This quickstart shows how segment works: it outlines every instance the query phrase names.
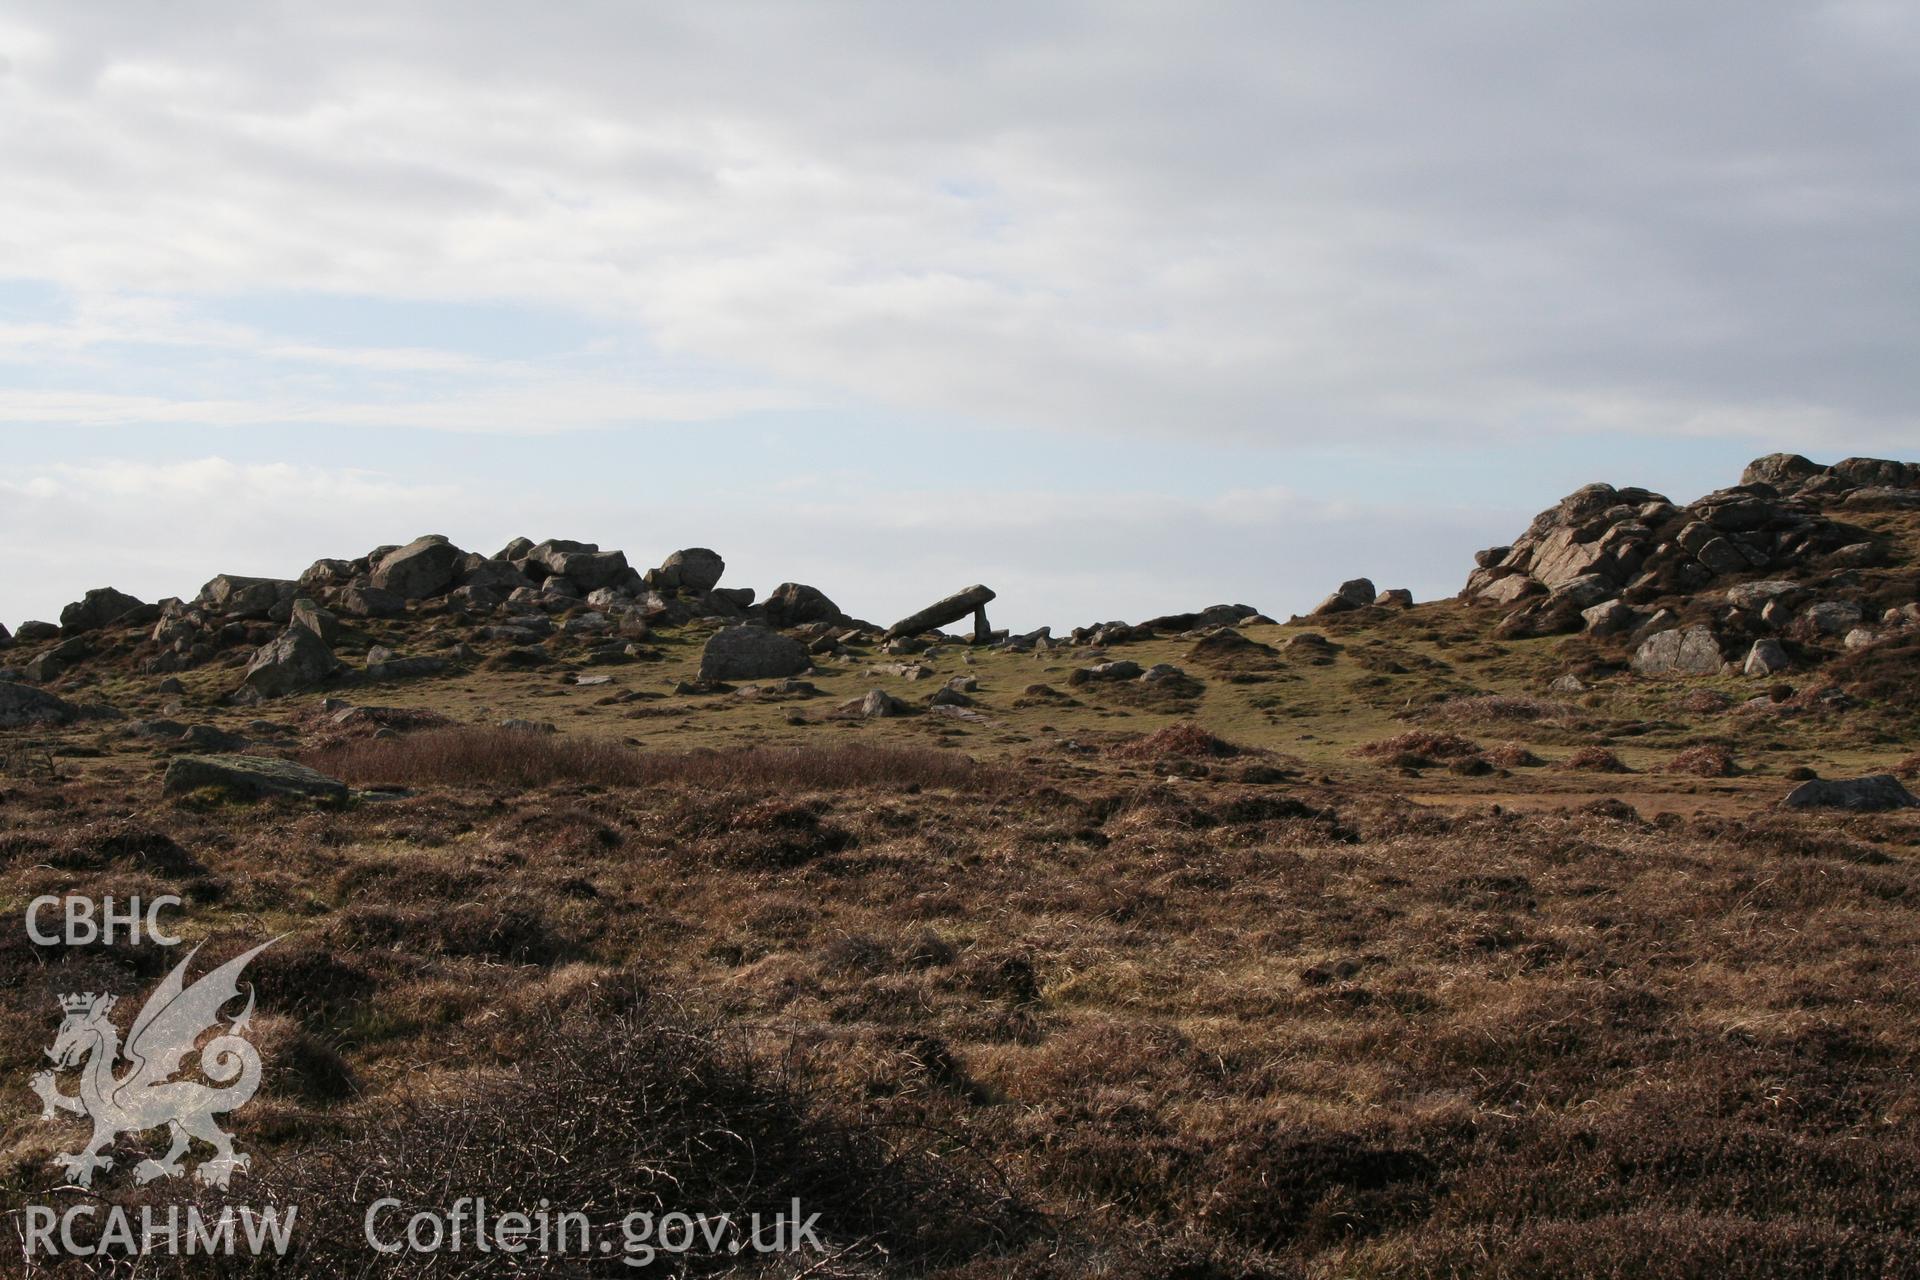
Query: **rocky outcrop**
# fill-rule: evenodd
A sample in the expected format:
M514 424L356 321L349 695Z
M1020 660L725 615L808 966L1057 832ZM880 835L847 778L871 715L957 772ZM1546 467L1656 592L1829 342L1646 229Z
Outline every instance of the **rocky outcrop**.
M708 683L726 680L780 678L799 674L809 667L810 659L806 649L799 641L763 627L737 626L724 628L708 639L702 655L698 679Z
M1794 625L1798 635L1843 636L1860 623L1843 604L1821 599L1824 583L1842 592L1856 588L1842 581L1845 571L1885 564L1888 544L1836 517L1854 494L1920 484L1920 465L1859 458L1823 468L1798 455L1781 454L1758 459L1748 467L1741 484L1679 507L1651 490L1596 484L1583 487L1539 515L1514 543L1478 552L1461 598L1506 612L1494 634L1505 639L1585 630L1596 635L1634 633L1637 641L1650 634L1641 620L1667 604L1696 620L1712 607L1711 621L1742 642Z

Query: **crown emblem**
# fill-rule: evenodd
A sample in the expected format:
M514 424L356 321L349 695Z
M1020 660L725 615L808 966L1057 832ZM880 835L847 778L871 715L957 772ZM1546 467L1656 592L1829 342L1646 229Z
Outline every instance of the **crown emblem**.
M63 995L59 998L63 1012L70 1015L91 1013L97 1011L103 1014L112 1007L115 998L110 995L87 992Z

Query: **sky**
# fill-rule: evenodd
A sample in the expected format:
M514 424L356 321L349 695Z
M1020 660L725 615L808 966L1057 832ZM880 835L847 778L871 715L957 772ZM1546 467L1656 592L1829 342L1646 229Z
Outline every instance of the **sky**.
M647 567L682 545L719 549L730 586L811 582L851 613L885 623L972 581L995 587L997 625L1062 627L1239 601L1284 617L1358 574L1432 598L1458 589L1478 548L1510 540L1534 513L1585 482L1640 484L1683 500L1729 483L1762 452L1920 457L1920 8L1902 0L1294 3L1289 0L615 3L0 3L0 547L0 623L52 616L89 586L186 597L217 572L295 576L309 563L436 531L489 554L515 535L593 540Z

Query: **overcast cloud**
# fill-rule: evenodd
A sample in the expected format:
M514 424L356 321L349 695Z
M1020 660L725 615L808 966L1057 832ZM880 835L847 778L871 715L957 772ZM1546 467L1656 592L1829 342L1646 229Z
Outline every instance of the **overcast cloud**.
M1021 466L1032 432L1122 451L1130 440L1265 451L1273 470L1232 487L1276 495L1275 529L1325 523L1330 505L1375 502L1365 455L1453 449L1510 469L1516 454L1565 448L1657 480L1676 440L1710 441L1731 480L1742 455L1782 445L1816 453L1916 451L1914 352L1920 349L1920 10L1907 3L881 3L734 3L715 4L0 4L0 282L0 430L225 428L321 432L341 426L492 434L704 432L720 458L745 429L832 434L820 415L896 415L904 436L887 490L926 490L948 428L1006 456L1007 483L956 492L991 510L1053 487ZM141 457L162 477L235 450L107 444L91 433L66 482ZM1001 572L1082 573L1068 507ZM1346 491L1291 487L1289 458L1333 443L1358 452ZM1395 526L1466 539L1455 499L1387 503ZM387 305L487 308L486 333L379 320ZM1169 539L1232 495L1221 486L1146 504ZM435 483L368 458L330 459L402 494ZM354 300L324 335L303 330L303 299ZM350 528L316 496L286 498L336 538ZM1262 568L1239 594L1304 588ZM571 327L553 342L513 338L559 316ZM1116 477L1113 493L1154 494L1154 474ZM752 526L752 493L713 517ZM1514 509L1547 506L1557 493L1526 492ZM284 464L316 465L293 443Z

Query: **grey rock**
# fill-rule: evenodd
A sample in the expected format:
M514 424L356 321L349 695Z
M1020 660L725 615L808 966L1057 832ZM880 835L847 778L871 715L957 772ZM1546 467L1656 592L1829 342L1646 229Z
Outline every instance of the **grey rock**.
M1840 568L1867 568L1879 566L1885 562L1886 554L1879 545L1869 542L1861 542L1843 546L1830 554L1829 563Z
M0 681L0 728L13 728L37 725L58 725L70 723L79 716L78 709L65 700L42 690L13 682Z
M145 603L138 598L111 587L102 587L87 591L82 600L67 605L61 612L60 623L63 630L70 632L83 632L99 629L117 621L132 611L143 607Z
M424 535L380 558L370 575L373 586L410 600L423 599L443 593L453 585L462 553L444 535Z
M1378 594L1373 583L1364 577L1344 582L1312 611L1313 617L1348 611L1372 605Z
M195 601L212 612L236 618L266 619L276 606L290 602L298 591L298 582L289 580L221 574L205 583Z
M497 561L508 562L524 560L535 546L532 540L522 537L515 537L492 558Z
M1566 673L1554 679L1549 685L1549 691L1557 694L1566 695L1578 694L1587 691L1588 687L1580 678L1570 673Z
M510 718L498 722L498 727L506 730L539 734L553 734L558 732L557 726L550 722L541 722L518 718Z
M290 626L273 641L257 650L247 665L241 688L234 695L235 701L250 702L280 697L311 688L332 674L340 665L330 649L316 634L304 627Z
M365 566L357 564L353 561L335 558L323 558L316 561L300 575L298 582L300 587L312 591L343 585L365 570Z
M632 573L624 552L616 551L563 551L551 553L545 558L553 576L565 579L583 593L606 588L630 584L629 591L640 584Z
M1717 575L1742 572L1752 567L1747 557L1724 537L1715 537L1697 549L1695 553L1700 563Z
M817 588L802 583L786 582L776 587L763 606L766 619L773 626L783 628L818 622L839 624L846 617L835 603Z
M1582 610L1581 616L1589 633L1597 635L1611 635L1631 630L1637 615L1631 607L1616 599L1605 601Z
M1727 589L1725 597L1728 602L1736 607L1748 610L1760 609L1773 600L1791 601L1805 592L1805 588L1796 583L1784 580L1770 579L1739 584Z
M570 553L599 551L598 544L564 539L547 539L529 548L524 557L513 557L514 562L531 578L538 580L558 573L555 563L558 556Z
M469 565L459 574L458 582L461 587L489 588L499 591L503 596L517 589L534 585L531 579L506 558L496 558Z
M1743 485L1766 484L1783 494L1791 493L1807 481L1825 470L1799 454L1775 453L1753 460L1743 471L1741 481Z
M976 624L982 616L980 612L985 604L996 598L996 593L983 585L976 584L942 599L894 624L885 634L888 639L917 635L953 623L970 614L976 614Z
M1512 604L1533 595L1544 593L1546 589L1541 583L1524 574L1512 574L1495 580L1477 592L1477 598L1498 605Z
M304 627L330 646L337 641L340 628L337 616L310 599L302 597L293 602L289 621L291 625Z
M28 620L21 624L15 636L18 643L36 643L56 638L61 634L58 624L37 620Z
M1550 603L1567 605L1582 610L1606 600L1615 594L1617 590L1605 575L1595 574L1585 574L1562 583L1550 593Z
M186 727L176 739L182 744L203 752L230 752L242 749L251 744L248 738L219 729L210 724L198 724Z
M1633 670L1642 675L1711 675L1719 672L1724 661L1717 635L1708 627L1696 625L1661 632L1650 636L1637 648L1632 661Z
M887 718L908 714L911 709L909 705L880 689L873 689L861 697L847 701L839 706L833 714L840 718L864 719Z
M1920 806L1920 802L1891 774L1881 774L1854 779L1812 780L1795 787L1781 802L1787 808L1837 808L1860 812L1875 812Z
M1882 638L1879 632L1869 627L1857 627L1847 632L1843 640L1843 647L1849 651L1869 647Z
M1799 620L1800 624L1813 634L1829 636L1843 635L1854 628L1863 620L1864 612L1860 604L1850 601L1823 601L1812 605L1803 611Z
M678 590L697 595L711 592L720 581L725 569L724 559L711 549L695 547L672 552L648 577L649 585L659 590Z
M805 671L811 663L806 648L799 641L763 627L735 626L716 631L704 647L698 677L701 682L778 678L797 675Z
M1785 672L1791 669L1791 661L1783 646L1778 641L1764 637L1753 644L1743 664L1743 672L1749 677L1765 677Z
M1407 608L1412 606L1414 602L1413 594L1410 590L1402 588L1382 590L1373 602L1377 605L1399 608Z
M163 777L163 793L170 795L189 793L212 787L242 797L292 796L313 798L340 805L348 799L348 789L344 784L296 762L269 757L217 754L177 756L169 765Z
M386 679L415 678L440 674L447 670L450 664L447 658L432 655L412 656L397 656L389 652L378 661L374 660L374 651L370 651L366 674L371 679Z
M374 585L367 581L357 581L340 592L337 603L341 612L353 617L376 618L396 616L405 611L405 599L397 593Z

